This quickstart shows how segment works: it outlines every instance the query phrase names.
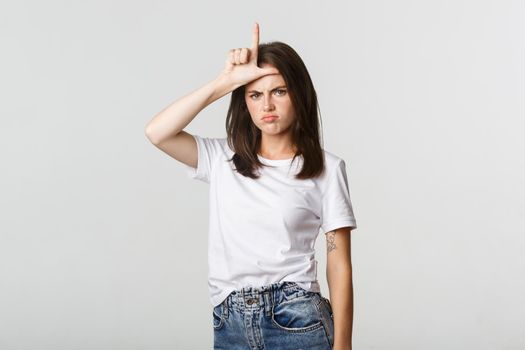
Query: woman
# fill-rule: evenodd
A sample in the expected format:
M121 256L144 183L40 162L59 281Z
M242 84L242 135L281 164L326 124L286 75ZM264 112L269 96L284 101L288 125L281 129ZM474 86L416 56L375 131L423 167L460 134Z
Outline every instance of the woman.
M320 140L317 96L304 62L291 47L281 42L259 44L259 26L254 23L251 48L230 50L224 69L217 78L165 108L146 126L146 135L155 146L184 164L190 177L210 184L210 204L208 254L210 300L213 306L214 349L351 349L353 309L353 295L350 252L350 232L356 225L349 194L344 160L321 148ZM207 138L182 131L202 109L231 91L232 97L226 120L227 138ZM319 231L325 233L327 240L327 276L331 302L320 294L314 245Z

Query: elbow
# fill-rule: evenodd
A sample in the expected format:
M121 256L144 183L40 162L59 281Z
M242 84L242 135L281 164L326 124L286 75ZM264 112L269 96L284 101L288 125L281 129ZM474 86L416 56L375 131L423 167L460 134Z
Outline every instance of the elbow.
M153 144L157 144L157 141L152 130L152 128L150 124L147 124L144 131L145 133L145 135L149 141Z

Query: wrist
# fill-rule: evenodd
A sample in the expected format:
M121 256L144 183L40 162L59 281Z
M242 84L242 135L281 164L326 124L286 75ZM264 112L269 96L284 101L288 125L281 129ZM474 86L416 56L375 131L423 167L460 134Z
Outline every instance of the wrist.
M222 72L214 79L214 85L216 89L219 93L223 93L223 95L227 94L231 92L240 86L238 83L236 84L232 81L228 73Z

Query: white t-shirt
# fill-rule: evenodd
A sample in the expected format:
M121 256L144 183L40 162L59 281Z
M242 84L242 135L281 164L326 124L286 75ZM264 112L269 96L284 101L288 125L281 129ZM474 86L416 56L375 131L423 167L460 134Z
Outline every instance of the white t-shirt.
M319 232L325 233L341 227L357 227L351 204L344 160L324 150L326 171L323 175L314 179L300 180L293 178L301 169L303 158L299 155L293 163L291 159L271 160L258 156L262 163L275 167L264 166L258 170L261 175L259 179L251 179L236 172L234 163L227 161L235 154L229 147L226 138L210 138L193 135L198 145L198 168L185 165L189 177L209 184L208 281L211 305L218 306L232 291L248 286L256 287L283 281L297 282L304 289L320 293L317 277L317 262L315 258L315 242Z

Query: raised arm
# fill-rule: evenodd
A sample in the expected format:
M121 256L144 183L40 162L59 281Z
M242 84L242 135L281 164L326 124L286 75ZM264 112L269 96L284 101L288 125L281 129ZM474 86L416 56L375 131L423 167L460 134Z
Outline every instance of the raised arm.
M145 133L148 139L157 147L174 158L188 165L197 167L197 146L193 137L183 130L196 116L200 111L213 102L239 87L268 74L275 74L279 72L274 68L258 68L257 59L259 40L259 24L254 23L251 48L234 49L230 50L223 71L214 79L210 81L200 88L178 99L159 112L146 126Z

